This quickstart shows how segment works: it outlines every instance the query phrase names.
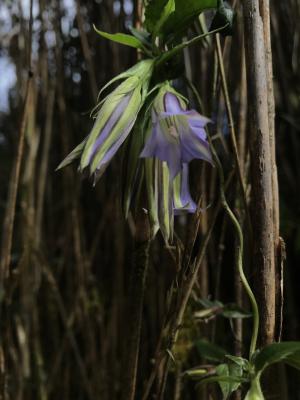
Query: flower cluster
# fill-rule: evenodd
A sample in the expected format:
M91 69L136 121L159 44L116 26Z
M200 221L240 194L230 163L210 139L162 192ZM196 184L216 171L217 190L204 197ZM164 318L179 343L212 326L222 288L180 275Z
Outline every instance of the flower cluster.
M68 155L58 168L66 166L76 158L80 158L80 171L88 169L95 180L100 177L113 157L132 131L132 136L130 144L133 150L129 153L133 160L127 160L130 166L129 173L132 181L127 192L127 211L131 200L134 185L138 184L136 180L137 173L136 166L140 166L144 172L141 176L145 176L148 204L148 210L153 236L160 229L166 242L172 239L174 215L195 212L197 207L191 196L189 189L188 163L194 159L200 159L212 163L212 158L205 131L205 127L210 120L193 110L187 110L186 101L167 81L148 92L153 68L153 60L145 60L140 62L134 67L109 82L103 89L118 79L126 79L100 103L94 125L88 137ZM139 114L143 114L143 119L147 120L147 112L150 108L151 118L149 123L138 125L136 121ZM157 94L154 98L148 95L156 90ZM139 127L133 130L134 125ZM143 107L146 102L148 107ZM147 129L142 128L147 125Z

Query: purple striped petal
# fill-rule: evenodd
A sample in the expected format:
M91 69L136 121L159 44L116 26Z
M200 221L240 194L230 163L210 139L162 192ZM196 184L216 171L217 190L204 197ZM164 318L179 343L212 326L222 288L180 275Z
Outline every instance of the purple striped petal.
M155 157L162 161L166 161L168 165L170 173L170 179L173 179L179 172L181 168L181 154L179 142L179 137L177 132L175 126L170 126L168 129L162 128L160 123L155 123L157 124L153 124L152 132L145 145L140 157L144 158L149 157Z
M125 109L129 102L131 95L132 94L128 94L123 97L108 120L102 131L100 132L98 137L93 146L90 156L89 163L92 159L98 150L107 138L112 130L114 126L118 121ZM101 118L101 113L100 111L99 118Z
M102 175L106 169L109 163L116 153L120 147L124 142L128 136L135 122L135 119L130 122L130 123L123 131L119 137L116 141L109 149L98 165L95 172L95 177L97 181Z

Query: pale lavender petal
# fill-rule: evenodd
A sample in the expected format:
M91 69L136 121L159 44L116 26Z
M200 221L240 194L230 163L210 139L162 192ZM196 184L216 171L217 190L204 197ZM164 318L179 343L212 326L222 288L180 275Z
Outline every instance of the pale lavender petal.
M194 213L196 211L197 207L196 203L194 201L191 196L189 186L188 164L184 163L182 167L181 182L181 189L180 196L181 202L184 206L184 208L174 208L174 213L175 215L179 215L186 212L190 213Z
M152 132L145 145L140 157L144 158L151 157L155 157L162 161L166 161L168 165L170 173L170 179L173 179L177 175L181 168L181 153L179 139L177 131L174 131L176 129L174 125L170 128L173 132L167 129L163 129L159 123L153 124Z
M194 110L187 110L189 111L185 111L185 114L188 118L190 123L193 125L201 127L205 127L207 124L212 122L212 120L204 116L203 116L196 111Z
M188 163L193 159L201 159L212 163L212 157L209 145L207 141L202 139L191 129L180 130L180 138L182 154L182 162Z
M106 169L108 165L112 158L124 142L128 136L135 122L135 119L130 122L130 123L123 131L114 144L110 147L101 160L96 169L95 174L96 179L100 178Z
M168 92L164 95L164 105L165 111L170 113L175 114L179 113L183 110L180 104L178 97L172 93Z
M193 126L193 127L189 124L191 129L196 136L201 140L205 141L207 140L207 136L205 131L204 128L200 127L197 127Z

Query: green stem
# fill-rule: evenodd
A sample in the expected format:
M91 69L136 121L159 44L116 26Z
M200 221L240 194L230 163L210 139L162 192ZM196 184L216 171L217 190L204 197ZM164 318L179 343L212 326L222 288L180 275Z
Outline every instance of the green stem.
M194 44L198 42L202 39L208 36L219 32L226 28L229 25L227 24L222 27L200 35L195 37L190 40L180 44L176 46L167 52L163 53L162 55L158 57L156 63L156 67L159 67L173 57L180 52L185 48Z
M249 360L256 349L259 325L259 312L256 300L252 290L245 275L243 268L243 254L244 246L243 235L241 227L236 217L230 208L228 204L225 196L224 187L224 178L223 169L219 159L209 136L208 136L213 156L217 167L220 180L220 191L221 201L224 208L232 222L236 230L238 238L237 264L240 277L245 290L249 298L251 304L253 316L253 327L251 340L249 354Z

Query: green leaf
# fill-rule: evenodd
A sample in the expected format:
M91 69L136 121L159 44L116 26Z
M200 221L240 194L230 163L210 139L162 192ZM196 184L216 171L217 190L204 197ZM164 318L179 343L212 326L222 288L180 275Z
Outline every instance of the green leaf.
M168 0L165 6L162 11L158 20L155 25L153 33L154 38L155 37L160 36L160 31L168 18L175 10L175 0Z
M200 356L207 360L212 361L219 362L223 360L227 353L227 351L221 347L204 340L198 340L195 344L198 352Z
M224 399L227 399L230 394L237 390L241 383L242 375L243 377L243 372L242 367L236 364L220 364L216 369L217 374L221 376L227 376L231 379L233 380L229 381L222 381L218 382L220 386Z
M220 381L218 382L222 392L224 400L225 398L226 400L230 393L230 387L231 383L226 381ZM217 375L222 376L229 376L229 369L227 364L221 364L217 366L216 371Z
M146 46L149 47L151 46L151 43L149 41L150 34L146 31L142 30L139 30L131 26L130 25L129 29L133 36L134 36L142 43Z
M109 40L135 48L142 49L143 49L143 45L142 43L137 37L130 35L122 33L118 33L112 34L102 31L99 30L93 25L95 31L101 36Z
M199 383L199 384L216 383L224 382L229 383L236 383L240 384L248 381L246 380L248 379L241 377L229 376L223 375L217 376L219 375L213 375L215 376L211 376L201 379Z
M245 371L249 371L250 367L250 364L248 360L244 358L231 355L226 355L226 359L227 358L240 367Z
M300 365L300 342L283 342L281 343L274 343L263 348L257 355L254 361L255 368L257 373L260 373L266 368L270 365L281 361L289 363L289 361L295 365Z
M208 299L200 299L198 300L201 305L206 308L221 308L225 305L221 302L216 300L214 301L212 301Z
M300 352L297 352L292 355L288 357L287 358L284 362L290 366L292 367L300 370Z
M195 18L197 18L200 13L206 9L217 8L217 0L175 0L175 11L171 13L161 28L161 34L165 36L172 34L177 34L188 29ZM148 2L145 12L145 22L147 30L152 33L155 29L156 23L160 18L162 9L166 6L167 2L166 0L153 0Z
M238 378L243 378L243 369L240 365L234 364L229 364L229 374L231 377ZM232 382L230 385L230 394L235 391L239 388L241 382L240 382L236 381L238 382Z
M150 0L147 5L145 9L145 23L144 23L147 30L148 31L152 33L154 30L158 20L160 19L161 14L161 10L163 10L168 0Z
M252 314L243 310L243 309L234 304L228 304L227 306L226 304L221 314L223 317L228 318L248 318L252 316Z

